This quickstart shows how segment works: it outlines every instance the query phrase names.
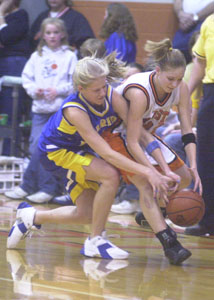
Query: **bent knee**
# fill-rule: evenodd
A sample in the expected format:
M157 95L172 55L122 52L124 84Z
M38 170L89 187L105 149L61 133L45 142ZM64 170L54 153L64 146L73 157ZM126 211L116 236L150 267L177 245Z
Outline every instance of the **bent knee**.
M109 166L106 167L103 171L103 175L100 182L105 183L118 186L120 182L120 176L119 171L115 168L109 165Z

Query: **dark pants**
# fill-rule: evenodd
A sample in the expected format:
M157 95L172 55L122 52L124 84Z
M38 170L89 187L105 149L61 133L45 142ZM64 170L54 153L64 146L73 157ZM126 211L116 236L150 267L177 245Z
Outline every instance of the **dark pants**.
M199 175L201 179L203 188L203 198L205 202L205 214L203 218L199 224L204 225L209 229L214 230L214 84L204 84L204 97L200 104L198 115L197 126L197 159L198 169Z
M189 44L191 37L192 36L194 32L199 31L201 26L202 22L200 22L195 25L197 26L192 27L190 31L184 32L183 31L179 29L175 34L173 38L172 45L173 43L173 48L178 49L183 53L186 59L187 63L188 63L192 60L191 51L189 48Z
M17 77L21 76L22 71L27 61L27 58L23 56L12 56L10 57L0 57L0 77L5 76L15 76ZM6 87L2 86L1 88L0 95L0 113L3 114L8 114L8 125L11 125L12 117L13 98L12 95L13 88L11 87ZM25 110L23 106L24 106L24 99L26 96L24 89L21 87L19 90L19 101L18 105L17 120L19 124L21 121L21 116L22 114ZM2 155L10 155L10 140L8 139L4 139L3 151ZM18 135L18 131L17 129L17 133Z

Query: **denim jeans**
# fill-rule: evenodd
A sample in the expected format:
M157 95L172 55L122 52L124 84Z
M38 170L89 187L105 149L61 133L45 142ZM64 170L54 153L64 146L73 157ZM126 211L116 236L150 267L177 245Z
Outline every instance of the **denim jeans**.
M60 186L59 182L54 175L50 172L44 169L44 168L40 162L37 144L42 131L43 127L48 120L52 114L37 114L33 113L32 118L32 126L30 138L30 151L32 155L28 166L24 173L23 180L21 186L28 194L32 194L41 191L45 192L51 195L58 195L60 192Z
M50 172L44 169L44 168L40 162L39 153L38 149L37 147L33 153L28 166L24 173L23 180L22 185L21 183L21 188L29 194L33 194L39 191L42 191L51 195L58 195L60 190L59 182L55 176Z
M30 135L29 140L29 151L31 155L32 155L37 148L39 138L41 134L43 128L46 123L52 115L52 113L45 114L37 113L32 113L32 126Z

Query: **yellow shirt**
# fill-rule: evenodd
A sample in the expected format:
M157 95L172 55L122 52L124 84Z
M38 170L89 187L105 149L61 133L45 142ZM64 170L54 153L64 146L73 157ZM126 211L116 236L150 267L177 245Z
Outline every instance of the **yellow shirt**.
M205 76L203 79L203 83L214 83L214 31L214 14L208 16L202 24L199 37L194 45L192 50L194 54L195 55L199 58L204 59L206 59L206 63Z

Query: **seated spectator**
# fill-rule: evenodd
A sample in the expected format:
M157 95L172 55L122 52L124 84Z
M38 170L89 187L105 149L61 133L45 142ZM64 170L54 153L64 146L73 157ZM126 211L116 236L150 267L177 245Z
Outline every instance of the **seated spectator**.
M173 40L173 48L176 48L183 52L187 62L188 64L192 59L188 49L189 41L192 35L195 31L199 31L202 23L205 18L209 15L213 13L214 9L214 2L211 0L174 0L174 10L176 15L178 19L178 24L179 28L175 34Z
M138 36L134 20L128 8L124 4L120 3L110 3L107 8L104 22L101 28L100 37L105 41L105 45L107 50L107 55L116 50L118 54L117 57L128 64L136 61L136 56L137 51L136 46L136 41L138 40Z
M41 28L41 37L37 51L33 53L24 68L22 75L23 85L29 95L33 99L32 108L33 113L30 145L32 156L29 164L24 174L23 183L12 191L5 192L6 196L13 199L20 199L24 197L31 202L41 203L50 201L58 191L58 181L52 174L45 170L39 162L37 143L43 127L48 120L60 107L63 101L73 90L72 79L72 75L77 62L76 56L68 45L66 29L63 21L56 18L48 18L43 21Z
M31 27L30 34L32 46L34 50L38 44L41 35L40 31L40 27L43 20L48 17L60 18L64 21L68 34L68 40L70 45L78 50L82 43L89 38L94 38L94 34L88 21L81 13L77 11L72 8L73 5L71 0L56 0L54 1L50 0L46 0L47 4L49 8L41 13L39 15L33 23Z
M19 8L21 0L1 0L0 3L0 77L5 76L21 76L22 71L27 60L29 56L29 42L28 37L29 23L28 16L27 12L23 9ZM2 87L0 94L0 114L8 114L8 124L10 125L12 121L12 110L13 106L12 87ZM23 110L24 90L20 89L19 92L19 101L17 119L18 122L21 122L21 117ZM10 155L10 139L5 139L4 142L2 155Z

